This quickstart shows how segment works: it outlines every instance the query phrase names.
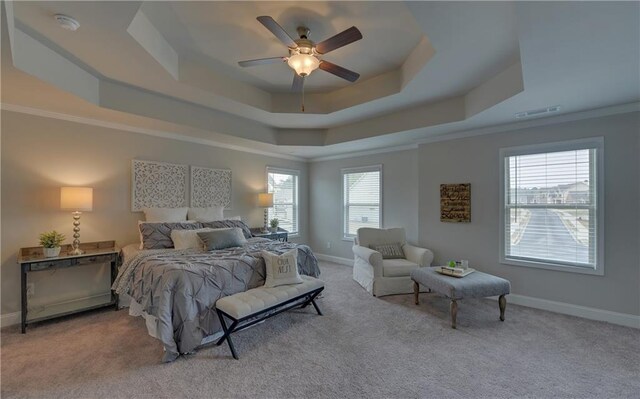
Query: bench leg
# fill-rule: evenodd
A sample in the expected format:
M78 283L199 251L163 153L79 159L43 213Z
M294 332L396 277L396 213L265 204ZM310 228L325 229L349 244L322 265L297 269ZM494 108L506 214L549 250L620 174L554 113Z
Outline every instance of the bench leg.
M232 323L232 325L228 328L222 314L218 312L218 314L224 334L222 338L217 342L217 345L220 345L226 340L231 351L234 359L238 360L239 358L237 354L230 335L233 330L237 324L237 322Z
M420 290L419 283L415 281L414 281L414 297L415 305L419 305L419 288Z
M451 318L451 327L454 329L456 329L457 309L458 309L457 302L454 298L453 300L452 298L450 306Z
M506 299L505 295L500 295L499 298L500 318L501 322L505 320L504 314L505 316L506 304Z

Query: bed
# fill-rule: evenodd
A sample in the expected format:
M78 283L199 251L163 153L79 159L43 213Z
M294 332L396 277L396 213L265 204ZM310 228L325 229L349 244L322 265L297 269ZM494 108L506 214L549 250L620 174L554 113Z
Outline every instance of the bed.
M220 298L263 285L265 278L265 264L260 252L264 250L280 254L297 247L298 253L298 267L300 274L316 277L320 275L317 260L309 246L292 243L273 241L264 238L250 237L243 246L211 251L196 249L177 250L173 248L151 249L140 249L139 244L131 244L122 249L122 264L112 289L123 298L130 301L130 315L144 317L149 334L162 342L165 352L162 361L170 363L182 354L193 352L197 347L210 342L221 336L221 327L216 313L215 302Z

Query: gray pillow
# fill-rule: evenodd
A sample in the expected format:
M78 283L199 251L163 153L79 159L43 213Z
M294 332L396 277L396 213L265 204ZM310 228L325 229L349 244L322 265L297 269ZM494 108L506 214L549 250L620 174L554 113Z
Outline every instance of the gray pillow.
M224 219L226 220L220 220L208 222L203 222L201 227L210 228L240 228L245 238L251 238L252 236L251 230L247 224L241 220Z
M171 236L171 230L191 230L203 228L200 223L174 222L144 222L139 224L139 227L142 244L142 249L160 249L173 248L174 246Z
M406 257L403 251L402 247L400 243L392 243L390 244L382 244L370 245L370 248L376 251L381 253L383 259L402 259Z
M198 235L205 245L206 251L217 250L233 247L240 247L248 242L244 236L241 228L221 228L206 232L198 232Z

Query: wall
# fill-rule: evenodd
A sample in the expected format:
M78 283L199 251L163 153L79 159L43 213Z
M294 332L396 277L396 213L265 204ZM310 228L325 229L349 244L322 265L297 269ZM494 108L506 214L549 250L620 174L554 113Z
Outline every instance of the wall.
M620 115L538 127L502 133L422 145L419 149L419 240L421 244L434 250L438 264L450 259L469 259L471 264L478 269L508 278L512 284L512 293L555 301L640 316L640 261L638 248L640 211L639 191L640 117L638 112ZM498 236L499 228L499 148L505 147L567 140L604 135L605 145L605 262L604 277L499 264ZM471 183L472 201L472 222L468 224L443 223L439 221L439 183Z
M418 220L417 149L413 149L351 158L336 159L310 163L309 174L310 182L310 201L311 245L314 251L318 253L345 258L353 259L352 248L353 242L343 240L342 179L341 172L343 168L383 164L383 227L405 227L408 241L417 243L418 235ZM327 248L327 242L331 242L331 248Z
M261 226L263 222L263 210L254 206L256 194L266 189L265 167L273 166L300 170L300 237L291 241L305 242L309 239L308 222L308 163L287 160L98 127L2 111L2 143L1 166L2 182L1 225L1 287L2 315L20 311L20 289L19 268L16 262L17 251L22 247L38 245L38 233L54 229L72 237L72 218L70 213L59 210L59 187L69 185L86 185L94 188L94 210L81 215L81 238L84 242L114 239L121 245L137 242L137 221L143 218L143 214L130 211L131 160L135 158L218 168L230 168L233 174L233 209L225 212L227 216L240 215L252 226ZM29 278L35 285L35 296L30 304L37 305L76 299L108 292L108 269L104 266L31 273Z

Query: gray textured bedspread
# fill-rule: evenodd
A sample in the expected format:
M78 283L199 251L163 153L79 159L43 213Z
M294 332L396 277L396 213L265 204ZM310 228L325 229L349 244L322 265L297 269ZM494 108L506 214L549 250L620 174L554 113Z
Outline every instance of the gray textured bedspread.
M129 259L120 267L119 274L112 288L119 294L127 294L140 304L145 312L157 318L157 333L165 348L164 362L173 361L182 353L192 352L202 342L203 338L222 330L214 306L219 298L247 290L264 284L265 274L265 263L259 252L265 250L276 253L282 253L294 248L298 248L298 267L301 274L317 277L320 273L317 260L309 246L275 241L250 239L246 246L207 252L196 250L181 250L169 249L141 251Z

